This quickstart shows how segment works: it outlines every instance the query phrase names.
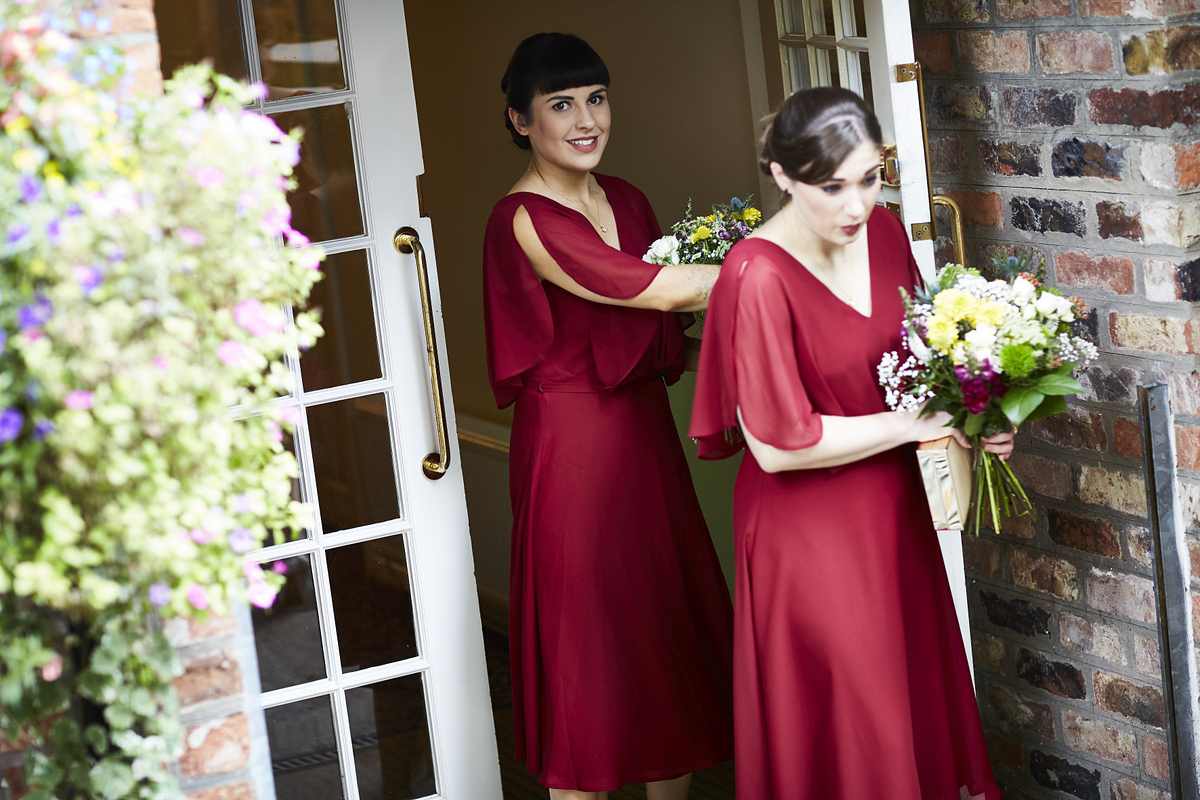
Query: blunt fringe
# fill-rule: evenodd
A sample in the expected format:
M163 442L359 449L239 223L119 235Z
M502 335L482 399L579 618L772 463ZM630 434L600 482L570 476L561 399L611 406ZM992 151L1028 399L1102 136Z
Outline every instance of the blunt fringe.
M505 124L514 142L519 148L527 150L531 147L529 138L516 130L508 116L509 107L528 120L535 95L557 92L568 88L601 84L607 86L609 82L609 71L600 56L582 39L574 35L547 31L529 36L518 45L509 62L501 82L501 90L506 94Z
M830 180L846 157L861 144L868 141L878 145L882 145L882 132L876 116L862 98L852 90L836 87L815 87L797 91L784 101L774 115L768 119L762 138L762 149L759 161L760 169L769 176L771 162L779 163L786 175L793 180L812 185Z

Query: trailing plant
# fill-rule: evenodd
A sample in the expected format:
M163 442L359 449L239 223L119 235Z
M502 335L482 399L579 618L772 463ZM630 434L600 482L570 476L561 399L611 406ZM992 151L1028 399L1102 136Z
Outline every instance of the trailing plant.
M171 683L181 665L156 623L161 617L227 613L234 602L270 606L283 576L251 558L267 536L285 537L305 526L309 512L290 498L297 465L282 440L300 414L288 398L292 380L282 358L314 342L321 329L302 308L324 254L291 226L286 194L299 153L299 138L245 107L263 92L197 66L181 69L158 97L129 97L120 56L71 37L71 25L96 26L94 18L64 20L13 1L0 8L0 419L0 736L29 746L26 765L31 798L163 798L180 796L168 765L181 753L181 734Z

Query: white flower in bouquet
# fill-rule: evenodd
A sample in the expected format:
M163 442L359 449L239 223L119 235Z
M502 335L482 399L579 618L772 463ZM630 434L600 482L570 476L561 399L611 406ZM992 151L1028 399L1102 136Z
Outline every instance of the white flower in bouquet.
M647 262L669 265L676 265L680 264L679 256L680 242L674 235L666 235L654 241L642 259Z

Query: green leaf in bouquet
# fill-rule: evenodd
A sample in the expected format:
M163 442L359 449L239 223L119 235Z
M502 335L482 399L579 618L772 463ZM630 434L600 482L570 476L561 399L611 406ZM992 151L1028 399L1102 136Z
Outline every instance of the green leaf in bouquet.
M1032 412L1040 406L1045 398L1044 394L1032 388L1015 388L1009 390L1003 397L1001 401L1001 407L1005 415L1012 423L1014 427L1018 426L1029 417Z
M1035 386L1036 390L1046 395L1059 395L1074 394L1082 392L1083 388L1079 381L1070 376L1051 373L1040 378Z
M968 414L962 428L964 433L969 437L974 437L980 435L983 431L986 420L985 414Z
M1037 408L1026 417L1027 421L1033 421L1068 411L1068 407L1064 397L1057 395L1047 396Z

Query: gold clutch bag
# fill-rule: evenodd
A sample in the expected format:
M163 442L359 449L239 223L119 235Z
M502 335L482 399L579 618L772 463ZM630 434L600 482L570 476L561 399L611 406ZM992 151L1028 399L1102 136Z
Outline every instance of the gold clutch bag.
M965 525L972 496L972 481L973 477L970 451L960 445L951 437L920 443L917 449L917 457L936 531L962 530Z

